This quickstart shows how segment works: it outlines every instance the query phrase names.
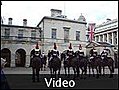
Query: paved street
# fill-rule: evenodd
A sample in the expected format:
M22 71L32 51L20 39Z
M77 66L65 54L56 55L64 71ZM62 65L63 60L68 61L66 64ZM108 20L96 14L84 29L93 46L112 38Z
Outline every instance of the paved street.
M32 74L32 68L18 67L14 67L16 68L4 68L5 75L6 74ZM46 71L40 71L41 74L50 74L50 72L49 68L46 68ZM106 66L105 70L105 74L109 74L109 70ZM118 69L115 69L114 72L114 74L118 74ZM61 68L61 74L64 74L64 68ZM73 74L73 70L71 68L71 74ZM88 71L87 74L89 71L88 69ZM91 73L92 73L92 72L91 71Z
M18 67L16 68L4 68L4 71L6 75L8 83L11 89L48 89L48 88L44 79L45 78L47 78L48 82L51 77L49 74L50 74L49 69L48 67L46 70L47 71L41 71L40 78L40 82L37 82L33 83L32 80L32 72L31 68ZM81 79L77 77L74 81L75 83L75 85L73 89L105 89L103 88L110 89L116 89L118 86L118 76L116 74L118 74L118 69L115 69L115 75L114 74L113 78L109 78L109 74L108 76L109 71L107 68L106 71L105 71L107 75L103 76L99 76L101 77L98 79L95 78L97 77L86 77L86 79ZM63 80L73 80L73 75L68 78L64 75L61 75L60 78L62 79L61 82L61 84ZM61 74L64 74L64 70L62 67L61 72ZM50 89L55 89L57 88L52 88L52 83L50 87ZM61 89L66 89L66 88L60 87L62 88L58 88ZM73 70L71 70L71 74L73 74ZM71 89L72 88L68 88L67 89Z

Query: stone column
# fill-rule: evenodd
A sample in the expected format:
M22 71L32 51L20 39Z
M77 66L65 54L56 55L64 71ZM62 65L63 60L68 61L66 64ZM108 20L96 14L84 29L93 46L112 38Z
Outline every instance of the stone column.
M107 32L107 43L109 43L109 34Z
M29 67L30 65L30 55L26 55L26 58L25 67Z
M10 67L16 67L15 62L15 54L13 53L11 53L11 63Z

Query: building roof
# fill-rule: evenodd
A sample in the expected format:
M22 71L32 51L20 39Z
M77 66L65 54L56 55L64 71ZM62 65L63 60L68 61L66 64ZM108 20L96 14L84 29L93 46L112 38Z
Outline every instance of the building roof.
M116 46L109 44L111 43L103 42L99 42L91 41L93 42L89 42L86 46L86 48L92 48L94 44L95 47L114 47Z
M66 18L56 17L44 16L41 20L37 26L38 26L42 23L40 22L43 22L44 19L49 19L56 20L69 22L82 24L88 24L85 22L81 22L77 20L71 20Z

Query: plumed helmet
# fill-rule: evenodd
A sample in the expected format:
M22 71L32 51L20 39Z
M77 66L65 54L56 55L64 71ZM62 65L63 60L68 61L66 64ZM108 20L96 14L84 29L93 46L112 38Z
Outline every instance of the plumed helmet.
M38 49L39 49L38 43L37 43L35 48Z
M35 49L35 51L39 51L39 46L37 42Z
M81 44L79 44L79 48L81 51L82 48Z
M70 42L69 49L72 49L72 46Z
M54 43L54 49L57 49L56 43Z

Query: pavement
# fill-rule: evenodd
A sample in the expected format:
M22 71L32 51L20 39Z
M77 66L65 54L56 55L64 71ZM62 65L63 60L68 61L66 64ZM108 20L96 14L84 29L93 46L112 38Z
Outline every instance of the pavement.
M25 68L27 67L13 67L7 68L8 67L4 68L4 73L7 74L32 74L32 68L30 67ZM40 74L50 74L50 69L47 67L45 71L40 71ZM105 70L105 74L109 74L110 72L108 68L106 66ZM61 74L65 74L63 73L65 72L63 66L61 69ZM118 74L118 69L114 69L114 74ZM73 74L73 71L71 67L70 73ZM87 68L87 73L88 75L89 71ZM93 71L96 73L96 70ZM91 72L92 74L92 71Z
M90 76L91 77L86 76L86 78L82 79L79 77L78 77L74 80L72 75L69 77L71 78L64 76L66 75L60 75L61 81L62 82L57 83L58 82L59 78L53 78L52 82L49 88L46 83L45 78L49 81L51 79L50 72L49 68L46 68L46 71L40 71L40 77L39 75L40 82L32 82L32 69L31 67L27 68L23 67L15 67L13 68L4 68L4 72L6 76L8 84L11 90L12 89L117 89L118 87L118 69L115 69L114 73L113 78L109 78L109 70L107 67L105 70L106 75L104 76L99 76L101 77L97 79L96 77ZM63 85L60 86L62 87L56 87L56 84L58 85L64 81L64 80L69 82L73 80L74 84L75 83L74 87L63 87ZM64 74L64 70L65 69L61 68L61 74ZM72 74L73 74L73 70L71 68L71 74ZM57 81L55 81L56 79Z

